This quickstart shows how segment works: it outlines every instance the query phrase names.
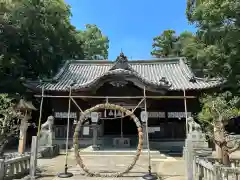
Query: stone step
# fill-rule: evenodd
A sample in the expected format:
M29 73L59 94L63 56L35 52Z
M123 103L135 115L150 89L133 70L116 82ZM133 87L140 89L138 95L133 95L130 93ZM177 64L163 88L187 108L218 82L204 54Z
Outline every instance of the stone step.
M127 157L127 156L131 157L135 156L136 152L137 151L111 151L107 150L109 151L80 151L81 156L107 156L105 157L112 156L122 156ZM151 158L164 159L167 157L163 154L162 154L158 151L151 151L150 154ZM146 151L142 151L141 156L146 156L146 157L148 156L148 152ZM75 155L73 154L75 153L71 152L73 156ZM64 154L65 152L63 151L62 153Z

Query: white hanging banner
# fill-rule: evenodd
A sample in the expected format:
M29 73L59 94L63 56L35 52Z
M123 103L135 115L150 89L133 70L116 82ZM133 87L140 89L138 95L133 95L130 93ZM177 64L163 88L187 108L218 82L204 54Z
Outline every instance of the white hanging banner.
M166 118L165 113L166 112L159 112L156 111L152 112L148 112L148 117L151 118ZM168 118L185 118L185 112L168 112ZM54 117L56 118L67 119L68 117L68 112L55 112ZM120 113L121 115L123 114L119 111L114 111L110 110L109 112L108 110L107 116L109 116L120 117ZM70 114L70 118L72 118L76 119L77 117L77 113L75 112L71 112ZM104 112L98 112L98 116L101 118L102 117L104 117ZM192 114L191 112L187 112L187 116L190 117L192 116ZM87 114L87 118L91 118L91 113Z
M165 112L148 112L148 117L151 118L165 118Z
M57 118L62 118L63 119L68 118L68 112L55 112L54 117ZM72 118L77 118L77 113L75 112L71 112L69 117Z
M89 127L83 127L83 135L89 135L90 130Z
M168 118L185 118L185 112L168 112ZM190 117L191 117L192 113L191 112L187 112L187 116Z
M160 127L148 127L148 132L151 133L160 132Z

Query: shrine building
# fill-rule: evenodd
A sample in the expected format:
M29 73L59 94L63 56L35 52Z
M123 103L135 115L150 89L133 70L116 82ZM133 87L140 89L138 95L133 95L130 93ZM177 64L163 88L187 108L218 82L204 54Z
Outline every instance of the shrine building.
M29 81L25 84L30 91L41 98L42 89L45 96L43 101L48 102L48 107L43 108L53 109L55 138L54 143L65 145L67 128L69 93L71 86L71 95L74 101L71 100L70 115L70 127L69 142L71 147L74 129L74 125L80 116L81 112L98 104L105 103L117 104L131 110L135 109L134 113L141 121L140 113L146 109L148 113L148 125L150 148L163 149L181 149L183 145L186 134L186 117L193 116L200 111L200 104L198 98L204 92L212 91L223 83L216 79L204 79L195 76L184 58L179 57L154 60L128 60L122 52L115 61L95 60L77 60L67 61L63 67L58 72L51 81L47 82ZM99 119L96 125L92 122L90 116L82 128L81 133L79 138L80 146L90 146L93 142L93 124L97 129L97 144L103 147L113 147L118 145L115 143L116 138L125 138L129 140L129 146L136 146L137 142L137 131L135 123L119 111L107 110L98 111ZM145 93L146 101L146 108L143 102L139 104ZM142 122L143 130L146 122Z

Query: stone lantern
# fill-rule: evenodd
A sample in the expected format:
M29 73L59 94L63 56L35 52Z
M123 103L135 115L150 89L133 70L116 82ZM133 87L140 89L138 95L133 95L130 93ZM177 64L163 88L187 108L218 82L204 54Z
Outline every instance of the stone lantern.
M18 152L22 154L23 153L25 152L26 138L26 134L28 126L28 120L31 119L31 114L33 110L36 111L37 109L33 106L32 102L28 101L26 101L23 99L21 99L17 105L16 108L17 112L18 110L22 116L21 120L20 129L19 141Z

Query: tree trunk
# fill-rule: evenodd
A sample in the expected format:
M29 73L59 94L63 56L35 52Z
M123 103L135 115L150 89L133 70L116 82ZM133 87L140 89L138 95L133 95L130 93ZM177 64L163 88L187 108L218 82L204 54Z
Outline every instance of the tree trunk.
M216 153L217 153L216 155L219 160L220 158L221 163L228 166L230 164L229 155L227 151L228 150L226 146L227 146L226 137L225 139L224 130L225 130L224 125L222 122L222 118L221 117L217 120L219 121L215 121L214 128L214 138L216 142L215 141Z
M222 152L222 148L221 150L220 144L215 143L216 158L221 160L222 159L222 155L223 153ZM221 140L220 136L221 137L219 130L215 125L214 127L214 137L217 142L220 142Z
M230 166L230 162L229 153L227 151L227 147L224 145L223 145L221 149L222 153L222 164L225 166ZM226 141L224 144L226 143L227 145Z
M219 145L215 143L216 159L217 158L218 159L222 159L222 153L223 155L222 150L222 149Z

